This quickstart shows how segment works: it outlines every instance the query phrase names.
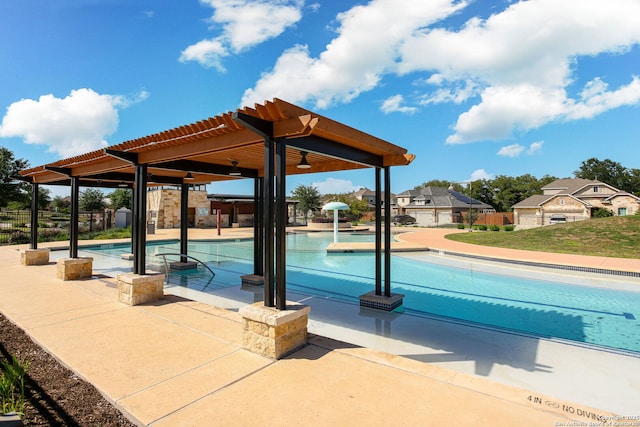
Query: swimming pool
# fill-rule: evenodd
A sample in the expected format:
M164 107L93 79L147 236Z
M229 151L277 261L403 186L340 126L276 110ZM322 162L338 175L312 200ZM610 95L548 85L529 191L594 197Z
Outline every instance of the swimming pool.
M462 268L392 255L391 264L392 291L405 295L403 306L395 311L408 315L450 319L543 338L566 340L625 351L640 352L640 292L573 285L506 274L493 274L466 267ZM331 232L287 235L287 290L302 294L333 299L357 305L359 296L374 289L374 254L327 254L325 249L334 237ZM189 243L189 255L207 263L216 273L215 278L205 269L170 274L172 284L213 293L224 288L238 286L240 275L253 273L253 240L236 240L232 241L193 241ZM179 242L160 242L147 244L147 260L161 268L161 259L154 255L165 252L179 253ZM130 245L111 245L111 247L89 248L85 249L116 257L130 250ZM341 234L340 241L373 241L373 235Z

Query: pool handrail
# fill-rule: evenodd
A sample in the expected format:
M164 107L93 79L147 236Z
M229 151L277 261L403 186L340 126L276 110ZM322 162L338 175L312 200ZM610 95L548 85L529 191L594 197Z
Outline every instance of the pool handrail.
M212 273L212 280L214 276L215 278L215 273L207 264L196 258L192 256L186 254L165 252L164 253L155 254L155 256L162 256L165 266L165 274L167 278L167 283L168 285L169 271L169 267L166 258L168 256L178 256L182 258L188 258L197 262L201 264Z

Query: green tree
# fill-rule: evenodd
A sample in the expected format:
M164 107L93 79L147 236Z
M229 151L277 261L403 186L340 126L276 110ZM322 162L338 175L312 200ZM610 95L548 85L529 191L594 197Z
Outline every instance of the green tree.
M491 204L498 212L507 212L511 211L513 205L535 194L542 194L542 187L555 180L557 178L546 175L540 179L528 174L517 177L512 177L500 175L484 184L490 189L492 196L493 203L483 200L487 203Z
M347 204L349 207L349 209L343 213L351 222L358 221L362 217L364 213L368 212L370 209L368 204L366 200L361 200L357 198L352 194L338 194L331 197L330 198L331 201L338 201Z
M108 197L110 200L110 208L116 210L124 207L131 210L132 204L132 190L120 188L113 191Z
M106 206L104 199L105 197L102 191L97 189L89 188L84 191L80 193L79 206L82 209L90 211L90 220L89 224L90 230L88 231L92 232L93 216L93 212L97 210L103 210Z
M318 210L320 207L320 194L316 187L310 186L306 186L301 184L294 189L292 193L292 197L298 201L298 209L302 211L303 213L305 224L307 223L308 212Z
M419 190L423 188L430 187L434 187L449 188L449 186L453 184L449 181L441 180L434 179L423 183L414 187L414 190ZM454 188L455 190L456 186L460 187L460 189L456 189L456 191L461 191L462 186L459 185L461 184L454 183Z
M60 196L55 196L53 200L52 199L52 204L55 211L60 212L64 212L70 208L70 201Z
M623 191L632 192L637 189L632 185L632 175L629 170L619 163L609 159L601 160L593 157L582 162L578 170L574 171L574 177L600 181L613 186Z
M4 147L0 147L0 207L5 207L12 201L24 202L26 193L25 192L29 185L23 182L17 183L12 183L12 176L16 174L21 170L29 167L29 161L22 159L15 159L13 152Z
M51 203L50 190L43 188L40 185L38 188L38 210L47 210ZM28 185L27 193L28 205L26 206L27 208L30 206L30 202L32 197L32 187Z

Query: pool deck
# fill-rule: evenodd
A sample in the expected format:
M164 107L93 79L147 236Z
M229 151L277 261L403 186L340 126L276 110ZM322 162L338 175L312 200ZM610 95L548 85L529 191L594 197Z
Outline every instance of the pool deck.
M596 408L511 386L415 360L310 334L309 345L283 359L276 361L248 352L242 348L241 318L237 312L170 295L157 303L131 307L118 303L114 279L95 276L88 280L66 281L56 279L56 264L26 267L19 264L19 246L5 246L0 249L0 312L27 332L34 340L81 377L90 382L133 421L142 426L194 426L213 425L256 426L426 425L559 426L573 421L580 423L598 422L597 416L614 416L605 400ZM512 251L461 244L444 239L445 230L412 231L402 236L404 241L438 250L456 251L510 258L521 256L530 259L639 271L639 260L620 260ZM214 230L189 229L189 239L219 238ZM232 239L251 237L251 230L224 229L221 237ZM178 230L159 230L147 240L178 238ZM610 385L626 380L617 376L613 366ZM639 411L617 415L637 416ZM38 246L61 246L55 243Z

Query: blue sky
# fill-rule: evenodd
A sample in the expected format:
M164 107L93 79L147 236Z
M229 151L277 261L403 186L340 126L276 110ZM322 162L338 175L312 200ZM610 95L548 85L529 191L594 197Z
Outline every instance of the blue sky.
M408 149L417 156L411 166L391 169L392 191L398 193L432 179L456 181L527 174L568 177L589 157L614 160L630 168L640 168L640 2L636 0L533 0L526 1L380 0L367 1L241 0L4 0L0 1L0 143L35 166L196 121L279 97ZM317 186L321 193L348 192L363 186L373 188L374 175L372 170L288 177L288 190L300 184ZM210 185L210 193L252 193L253 183L246 181ZM54 196L69 190L50 187Z

